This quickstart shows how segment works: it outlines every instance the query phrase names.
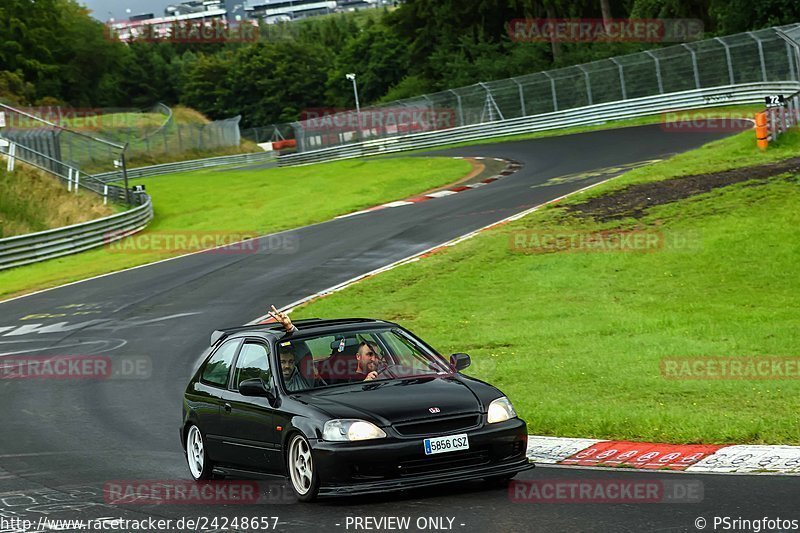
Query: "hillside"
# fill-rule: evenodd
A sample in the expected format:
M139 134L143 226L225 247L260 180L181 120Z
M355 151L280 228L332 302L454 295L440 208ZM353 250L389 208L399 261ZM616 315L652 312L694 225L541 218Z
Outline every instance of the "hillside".
M77 194L68 192L65 187L50 175L27 168L22 169L20 164L15 172L9 173L0 167L0 238L40 231L78 223L106 216L114 213L114 209L108 205L103 205L102 199L91 193L82 191Z

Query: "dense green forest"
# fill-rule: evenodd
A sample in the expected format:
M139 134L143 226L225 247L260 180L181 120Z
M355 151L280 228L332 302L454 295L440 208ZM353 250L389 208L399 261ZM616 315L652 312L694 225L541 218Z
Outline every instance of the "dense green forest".
M3 0L0 4L0 98L21 105L66 105L84 107L145 107L157 102L189 105L215 119L242 114L244 127L294 120L305 107L353 107L352 87L343 74L357 72L362 102L367 104L594 60L661 45L653 43L516 43L508 37L506 24L513 19L531 17L694 18L702 20L708 37L746 31L800 20L800 3L795 0L701 0L689 3L675 0L569 0L408 0L396 9L324 16L275 26L262 26L258 42L194 44L144 41L125 44L110 38L107 29L74 0Z

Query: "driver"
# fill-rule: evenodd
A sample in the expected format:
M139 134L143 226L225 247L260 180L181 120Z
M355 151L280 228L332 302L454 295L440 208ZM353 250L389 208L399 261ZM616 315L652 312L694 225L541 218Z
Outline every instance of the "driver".
M378 375L377 370L379 360L378 349L375 343L363 340L360 344L356 354L357 367L354 375L348 381L353 382L364 381L368 381L376 379Z

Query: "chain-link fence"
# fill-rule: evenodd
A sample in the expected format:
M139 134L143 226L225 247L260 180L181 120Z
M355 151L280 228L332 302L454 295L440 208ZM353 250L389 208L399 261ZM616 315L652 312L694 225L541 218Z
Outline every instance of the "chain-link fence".
M0 153L6 154L9 169L18 159L57 176L66 182L69 189L87 188L112 199L135 200L135 195L126 194L124 190L95 179L94 175L114 173L123 181L126 162L141 160L149 162L164 154L194 152L199 153L240 145L239 117L207 123L195 117L180 123L169 107L159 104L150 109L81 109L47 106L20 109L0 103Z
M277 141L290 140L295 138L295 131L292 124L280 124L263 127L250 128L241 130L241 136L257 143L275 142Z
M93 178L94 174L124 169L124 146L95 136L88 133L72 130L22 109L18 109L4 104L0 104L0 154L4 155L7 170L12 171L19 160L56 176L66 183L69 190L87 189L101 195L108 199L135 202L134 196L129 194L122 188L108 186Z
M753 82L799 80L798 45L791 40L792 32L800 34L800 24L677 45L564 68L468 86L361 109L360 113L351 110L291 123L299 152L426 131L433 131L560 111L598 104L683 91ZM257 130L285 132L287 124Z

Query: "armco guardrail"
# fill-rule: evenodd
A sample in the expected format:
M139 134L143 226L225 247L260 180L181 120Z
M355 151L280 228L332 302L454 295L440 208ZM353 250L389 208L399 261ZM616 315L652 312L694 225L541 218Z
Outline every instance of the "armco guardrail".
M142 204L124 212L99 219L73 225L35 233L0 239L0 270L11 268L75 253L106 244L142 230L153 217L153 209L150 197L137 192Z
M278 166L293 166L342 159L368 156L416 149L429 148L460 142L476 141L502 136L601 123L611 120L633 118L665 112L742 104L762 103L766 96L774 94L790 94L800 90L800 81L784 81L729 85L643 97L506 120L496 121L449 129L374 140L282 156L278 156Z
M163 164L137 168L127 169L128 179L135 179L172 173L188 171L220 166L261 162L267 162L276 158L274 152L256 152L252 153L239 154ZM114 171L92 176L98 180L105 183L122 180L121 172Z

